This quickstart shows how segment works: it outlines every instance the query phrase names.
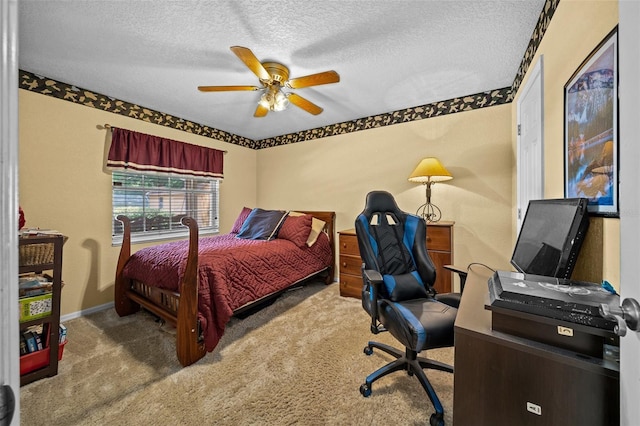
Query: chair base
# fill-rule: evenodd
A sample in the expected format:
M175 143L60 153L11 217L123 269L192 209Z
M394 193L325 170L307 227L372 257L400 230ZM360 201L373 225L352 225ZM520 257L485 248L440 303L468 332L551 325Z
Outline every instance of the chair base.
M371 355L373 352L373 347L379 349L395 357L396 359L369 375L360 389L361 394L366 397L371 396L371 386L373 382L393 372L401 370L406 370L409 376L415 375L426 392L436 412L431 416L430 425L444 425L443 417L444 411L439 399L435 391L426 376L423 369L433 369L453 373L454 370L452 366L433 360L417 356L417 352L407 348L404 352L388 345L382 343L370 341L364 349L365 355Z

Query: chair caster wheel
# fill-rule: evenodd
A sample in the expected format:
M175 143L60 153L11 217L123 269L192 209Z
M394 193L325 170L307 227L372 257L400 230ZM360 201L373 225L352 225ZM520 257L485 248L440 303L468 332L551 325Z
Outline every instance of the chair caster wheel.
M364 350L362 351L368 356L369 356L373 354L373 348L372 348L369 346L365 346Z
M444 424L443 413L433 413L430 418L430 425L433 426L444 426Z
M369 397L371 394L371 387L367 384L365 383L360 386L360 393L365 397Z

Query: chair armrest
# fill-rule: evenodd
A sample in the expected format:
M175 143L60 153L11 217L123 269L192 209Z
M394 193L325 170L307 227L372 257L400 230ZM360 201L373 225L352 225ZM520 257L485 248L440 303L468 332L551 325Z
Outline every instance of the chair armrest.
M373 334L377 334L381 331L386 331L380 328L378 322L378 298L380 285L382 285L383 281L382 275L378 271L374 270L365 269L365 265L363 262L362 269L362 274L365 285L368 285L369 289L370 300L365 300L364 295L362 300L363 306L371 315L371 331Z
M364 277L368 282L377 286L383 282L383 279L381 275L378 271L365 269L363 267L362 272Z
M468 273L468 268L463 268L453 265L443 265L444 268L453 272L457 273L460 279L460 290L461 294L464 290L464 288L466 281L466 280Z

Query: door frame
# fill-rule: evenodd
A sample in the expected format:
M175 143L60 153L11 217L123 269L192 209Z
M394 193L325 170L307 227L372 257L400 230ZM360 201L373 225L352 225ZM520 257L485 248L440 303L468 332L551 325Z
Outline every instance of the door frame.
M536 130L540 136L540 164L538 164L541 179L540 183L540 196L534 198L544 198L544 96L543 55L540 55L533 66L529 68L527 81L523 87L517 102L517 110L516 115L517 125L516 132L517 136L516 153L516 177L516 229L518 234L525 214L527 206L520 202L523 197L521 185L524 180L522 176L523 171L521 149L522 130L521 123L521 107L522 101L531 90L539 90L540 102L540 128ZM527 195L527 199L532 199L533 197ZM537 80L540 83L534 85Z
M618 29L619 43L619 119L620 143L619 158L620 230L620 286L621 300L628 298L640 299L640 284L637 279L639 271L637 255L640 250L640 199L637 188L640 181L640 169L637 164L637 160L640 156L640 120L638 120L636 100L640 97L640 84L637 78L640 72L640 3L636 1L619 1L619 25ZM629 331L626 336L620 339L620 425L637 424L640 414L640 406L637 402L637 396L640 391L640 366L637 360L640 356L640 332Z
M15 405L12 424L20 424L19 392L20 388L18 340L19 336L18 288L17 284L18 270L18 179L18 0L5 0L0 3L0 31L2 39L2 57L0 61L0 210L0 257L2 261L0 269L0 316L2 327L0 327L0 385L8 385L14 393Z

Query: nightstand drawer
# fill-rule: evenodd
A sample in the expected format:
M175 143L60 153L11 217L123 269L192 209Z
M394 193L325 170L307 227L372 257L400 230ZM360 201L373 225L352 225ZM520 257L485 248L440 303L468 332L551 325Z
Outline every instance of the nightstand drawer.
M340 274L350 274L352 275L361 276L362 261L360 257L350 256L342 256L342 254L339 258Z
M344 234L340 234L339 241L339 251L341 255L351 255L360 256L358 243L356 235Z
M427 225L427 249L430 250L451 251L451 242L450 227L437 226L433 225Z
M347 229L339 232L339 242L338 246L339 252L339 272L340 292L341 296L361 298L362 278L361 272L362 262L360 257L357 237L355 229Z
M361 276L356 276L344 274L340 274L340 292L342 296L360 298L362 293L363 281Z

